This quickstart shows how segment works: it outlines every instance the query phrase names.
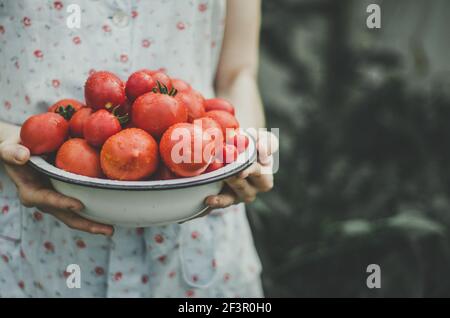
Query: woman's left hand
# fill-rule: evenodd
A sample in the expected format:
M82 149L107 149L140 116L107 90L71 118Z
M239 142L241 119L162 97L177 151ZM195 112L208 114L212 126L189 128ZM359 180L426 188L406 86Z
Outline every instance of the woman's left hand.
M278 138L270 132L260 133L257 144L258 156L258 160L249 167L237 175L225 180L226 186L220 194L213 196L206 197L206 203L211 209L224 208L240 202L250 203L254 201L259 192L269 192L273 187L273 174L272 170L273 162L273 154L278 151Z

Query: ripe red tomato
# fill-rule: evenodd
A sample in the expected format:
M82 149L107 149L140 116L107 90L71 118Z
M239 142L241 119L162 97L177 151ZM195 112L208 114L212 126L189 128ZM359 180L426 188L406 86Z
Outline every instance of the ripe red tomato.
M74 112L78 111L80 109L85 106L83 103L74 99L63 99L61 100L60 100L48 108L48 112L55 112L61 107L63 107L63 109L67 109L70 105L74 110Z
M51 112L56 113L60 115L69 121L76 112L84 106L83 104L75 100L71 99L64 99L59 101L50 107L49 106L48 112Z
M93 112L92 108L86 107L82 107L84 108L79 109L72 117L69 122L70 134L73 137L83 137L83 131L84 125L88 118Z
M215 158L208 167L205 172L206 173L214 171L219 169L225 166L224 162L222 160Z
M171 80L173 88L175 88L178 92L179 93L187 91L189 91L193 88L188 83L180 79L174 79L172 78Z
M84 125L83 130L83 135L87 142L93 146L99 146L103 145L106 140L113 135L122 130L121 125L118 119L114 115L103 109L101 109L88 117Z
M159 139L166 129L175 124L185 122L187 121L187 112L186 107L170 95L157 93L148 93L139 97L132 105L132 121L135 126L144 130L151 134L154 138Z
M125 129L109 138L105 143L101 151L100 160L102 169L106 176L115 180L122 180L135 181L145 179L155 172L158 167L158 145L152 136L143 130L134 128Z
M197 176L204 172L213 158L214 145L200 127L189 123L180 123L172 126L163 134L159 145L161 158L167 167L178 176L185 177Z
M111 109L124 103L126 98L125 91L125 85L117 76L112 73L104 71L98 71L100 72L95 72L89 76L85 84L85 97L87 105L88 106L96 110L101 109Z
M220 110L228 112L234 116L235 114L235 109L233 105L231 103L224 99L220 98L214 98L212 99L206 99L204 103L204 107L207 112L215 110Z
M188 112L188 122L192 122L196 119L205 116L205 110L203 104L204 99L201 94L194 90L178 92L175 97L179 102L185 106Z
M238 151L236 147L233 145L228 144L224 144L223 147L223 162L226 164L228 164L237 160L238 155Z
M168 169L164 164L165 163L160 162L159 165L158 169L154 175L153 174L152 180L168 180L175 179L178 177Z
M100 158L98 150L89 145L84 139L74 138L65 142L59 149L57 153L55 163L56 167L69 172L85 176L97 178L101 178L103 175L100 164Z
M227 134L227 129L235 129L239 128L239 123L235 117L229 113L225 111L217 110L213 110L215 111L210 111L206 113L206 117L209 117L217 121L217 123L221 126L224 136L228 135Z
M224 143L224 138L223 133L221 127L214 119L207 117L202 117L193 121L193 124L199 126L203 131L207 133L211 136L211 140L213 141L215 146L215 151L213 152L217 152L221 151L223 143Z
M32 155L39 155L56 151L64 142L68 138L69 124L61 115L54 113L48 112L46 113L40 114L29 117L24 123L21 129L20 135L22 144L29 149Z
M146 93L152 92L153 89L157 88L158 81L162 86L164 86L170 91L172 87L171 81L169 77L164 73L159 71L153 71L144 69L135 72L131 74L127 81L126 86L126 94L128 98L131 102L135 101L138 97Z
M198 126L202 128L205 131L209 133L214 135L216 134L222 137L222 143L223 141L223 135L221 126L217 123L217 121L209 117L203 117L193 120L193 124Z
M224 143L225 144L222 144L220 148L216 148L215 156L215 160L224 164L225 165L235 161L237 159L239 152L238 154L237 148L233 145L228 144Z
M238 130L229 130L231 131L227 131L226 142L227 144L231 144L235 146L237 149L239 153L240 153L244 152L247 148L249 144L249 138L245 135L241 133L240 134Z
M154 80L155 80L157 84L158 82L164 87L167 89L167 92L170 92L173 86L172 85L170 77L162 71L158 70L156 71L150 71ZM157 85L153 87L157 89Z
M124 116L126 115L130 116L132 103L127 99L126 99L124 103L118 107L117 108L115 111L116 114L120 116Z

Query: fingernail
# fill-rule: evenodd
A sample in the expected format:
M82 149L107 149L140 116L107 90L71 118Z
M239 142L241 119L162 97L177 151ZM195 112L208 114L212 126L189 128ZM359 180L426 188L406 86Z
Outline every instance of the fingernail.
M28 156L28 152L24 149L23 148L19 148L16 152L15 155L15 159L21 162L22 161L26 160L27 156Z

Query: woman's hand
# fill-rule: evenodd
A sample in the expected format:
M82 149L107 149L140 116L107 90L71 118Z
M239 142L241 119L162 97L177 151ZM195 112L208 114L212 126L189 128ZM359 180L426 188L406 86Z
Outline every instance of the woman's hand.
M42 212L50 214L71 228L94 234L101 234L111 236L114 231L113 227L108 225L98 223L85 219L76 213L83 209L83 204L77 200L63 195L53 190L48 179L41 175L31 168L25 165L30 156L29 150L25 147L19 144L18 137L9 137L0 144L0 159L5 163L5 170L17 187L21 203L27 207L36 207Z
M226 180L226 185L224 189L219 195L213 196L209 196L206 200L206 204L213 209L220 208L224 208L237 203L242 202L249 203L254 201L259 192L269 192L273 187L273 175L272 171L273 159L273 155L278 149L278 139L271 133L260 133L257 144L258 156L258 160L248 168L243 171L239 174Z

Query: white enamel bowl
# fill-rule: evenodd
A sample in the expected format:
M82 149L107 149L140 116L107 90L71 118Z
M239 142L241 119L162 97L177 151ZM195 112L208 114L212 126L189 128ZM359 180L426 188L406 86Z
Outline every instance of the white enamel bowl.
M238 160L220 169L194 177L160 181L119 181L86 177L64 171L54 166L39 156L31 156L29 164L35 169L49 177L55 190L65 195L79 199L85 207L81 214L86 218L103 223L128 227L144 227L167 224L184 221L202 213L206 208L204 201L206 197L219 193L223 185L223 180L238 173L251 165L256 159L256 151L254 139L248 136L250 141L247 150L239 155Z

